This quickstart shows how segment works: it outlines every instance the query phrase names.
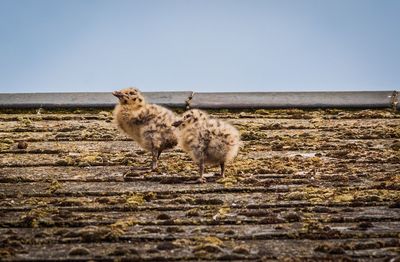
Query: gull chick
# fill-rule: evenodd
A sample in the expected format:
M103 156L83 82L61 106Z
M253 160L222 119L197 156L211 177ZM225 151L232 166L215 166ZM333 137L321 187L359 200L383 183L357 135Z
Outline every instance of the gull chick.
M219 165L221 169L221 175L224 176L225 164L226 163L234 159L237 154L239 149L240 137L238 130L229 124L219 120L210 118L207 113L193 108L192 110L186 111L179 120L173 123L174 126L178 127L179 133L178 143L183 150L188 153L199 167L200 182L205 182L205 178L203 177L205 165Z
M160 155L163 150L172 148L177 145L177 137L175 133L175 128L171 125L176 119L175 113L163 107L153 104L147 104L141 92L136 88L127 88L119 91L115 91L111 93L119 99L119 104L117 104L114 110L114 121L118 127L120 129L140 145L144 149L150 151L152 154L152 170L157 169L157 163Z

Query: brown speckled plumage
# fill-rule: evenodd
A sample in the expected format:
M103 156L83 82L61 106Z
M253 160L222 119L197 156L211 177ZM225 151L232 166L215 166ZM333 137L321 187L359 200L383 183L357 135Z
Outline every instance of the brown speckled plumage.
M153 104L148 104L138 89L134 88L128 88L118 91L114 91L113 95L119 98L119 104L117 104L114 110L114 121L118 127L135 141L144 149L149 150L152 154L152 168L153 170L157 168L157 161L160 155L163 150L172 148L177 145L177 138L175 133L175 129L172 125L176 118L173 112L163 107Z
M220 165L221 169L221 175L224 176L225 163L234 159L238 152L240 141L240 136L238 130L231 125L218 119L213 119L208 116L208 114L200 110L193 109L184 113L179 121L175 122L173 125L179 127L179 136L178 141L181 148L190 155L193 160L199 165L199 170L200 180L204 182L203 174L205 165Z

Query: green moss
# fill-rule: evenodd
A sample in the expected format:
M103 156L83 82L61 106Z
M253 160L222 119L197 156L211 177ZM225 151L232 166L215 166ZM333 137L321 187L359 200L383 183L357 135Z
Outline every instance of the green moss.
M241 139L244 141L250 141L263 139L268 137L266 133L264 132L259 132L252 130L248 131L243 131L241 134Z
M264 109L257 109L259 110L255 110L254 113L257 114L264 115L268 115L272 113L273 112L272 110Z
M195 208L191 209L186 212L186 216L189 217L196 217L200 216L200 214L199 209Z
M196 253L196 256L206 257L208 253L219 253L224 251L222 249L223 245L223 241L216 237L212 236L208 236L204 237L200 237L195 239L195 245L192 252Z
M139 223L138 222L135 218L130 218L128 219L118 220L118 221L114 223L109 226L114 236L119 236L123 235L128 228Z
M286 193L284 198L288 200L306 200L312 203L331 202L339 203L364 202L371 202L375 201L379 202L384 201L395 201L400 199L400 192L392 190L362 189L338 188L327 188L319 187L307 186L305 187L296 188L296 191Z
M11 148L14 142L12 139L6 138L4 139L0 142L0 150L7 150Z
M78 231L76 234L81 238L83 242L95 242L110 241L114 241L118 240L120 236L124 234L123 230L117 227L111 228L113 227L106 227L90 226L86 226Z
M7 138L6 138L2 140L2 143L7 144L13 144L14 142L14 140Z
M126 204L130 206L134 206L143 205L145 202L144 195L140 193L132 193L134 194L130 194L126 199Z
M48 190L50 193L54 193L60 189L62 188L62 184L60 184L57 180L53 180L50 185L48 189Z
M44 208L36 208L31 210L26 214L22 215L20 219L21 226L30 227L37 227L41 225L52 226L54 225L54 222L51 217L51 214L56 214L58 213L58 209L53 207L46 207Z
M226 217L231 211L230 207L224 206L226 207L222 207L218 209L218 211L213 217L214 220L222 219Z
M60 166L70 166L75 165L76 161L71 157L68 156L63 159L60 159L55 162L55 165Z

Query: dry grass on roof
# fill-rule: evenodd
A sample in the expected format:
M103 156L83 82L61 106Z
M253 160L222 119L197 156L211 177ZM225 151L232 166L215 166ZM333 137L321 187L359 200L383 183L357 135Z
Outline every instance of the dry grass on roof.
M89 110L25 111L3 110L0 116L0 258L4 260L94 260L111 261L116 259L137 260L201 260L303 259L318 260L376 259L386 261L399 256L400 248L400 114L389 110L245 110L241 111L213 110L211 115L231 121L241 132L243 143L238 159L228 166L226 179L210 176L207 184L192 184L196 179L196 168L187 156L178 149L162 154L159 173L141 168L150 164L150 156L114 128L111 122L111 112L107 110ZM210 175L219 169L208 169Z

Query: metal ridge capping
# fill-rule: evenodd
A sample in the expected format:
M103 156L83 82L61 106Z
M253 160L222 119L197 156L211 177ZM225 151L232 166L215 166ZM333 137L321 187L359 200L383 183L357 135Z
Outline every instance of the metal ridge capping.
M0 94L0 108L110 108L115 106L118 100L109 92L78 92L74 93L14 93ZM170 107L187 107L186 99L192 95L192 92L188 91L184 91L182 92L145 92L143 93L150 103L154 103Z
M397 91L365 91L343 92L240 92L218 93L196 93L189 91L184 91L180 92L143 92L149 102L171 107L185 108L220 109L272 108L391 108L400 109L399 97ZM109 108L114 107L118 100L108 92L86 92L84 93L0 93L0 108Z
M396 95L398 91L359 91L355 92L270 92L266 93L262 92L244 93L195 93L191 103L191 107L198 108L238 108L236 109L245 108L389 108L393 107L393 99L397 99Z

